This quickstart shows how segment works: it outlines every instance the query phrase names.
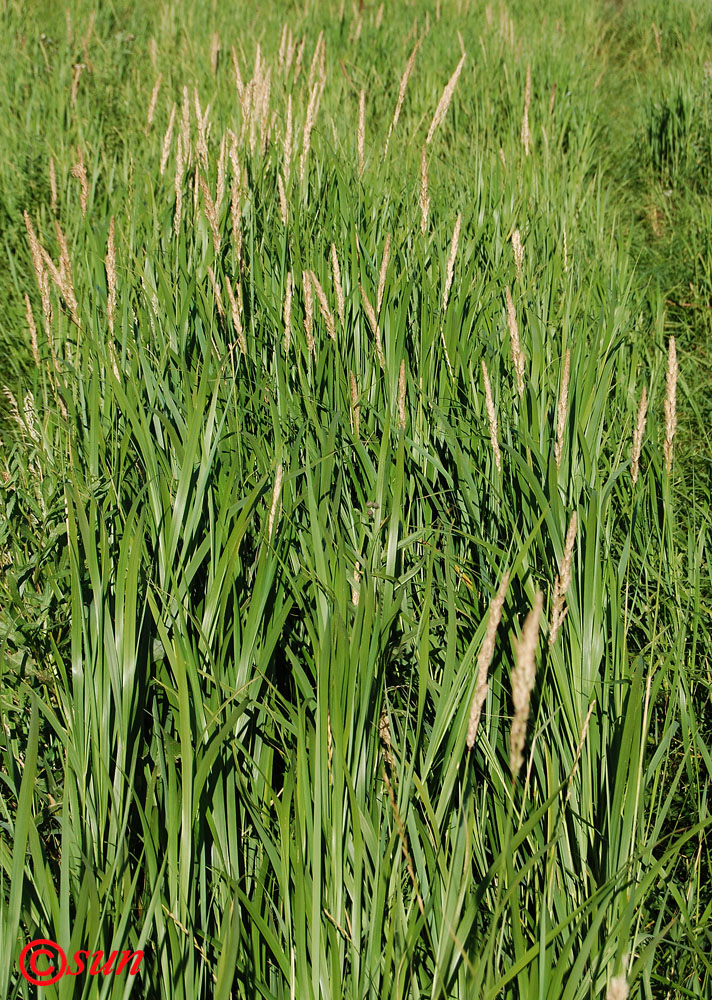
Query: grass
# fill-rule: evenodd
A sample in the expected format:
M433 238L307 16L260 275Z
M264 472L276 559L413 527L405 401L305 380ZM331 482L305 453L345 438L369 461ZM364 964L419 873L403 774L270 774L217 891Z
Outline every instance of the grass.
M15 141L0 160L4 385L0 606L1 799L0 882L1 997L35 996L16 964L26 942L50 937L66 951L144 950L140 974L66 977L41 989L46 998L99 997L597 998L711 996L710 695L709 435L703 394L709 339L705 228L710 127L704 57L705 6L540 4L404 3L380 15L378 5L260 5L260 18L201 5L70 4L68 12L4 0L0 121ZM508 574L475 744L466 746L492 602ZM665 461L667 369L671 335L680 361L673 467ZM643 387L649 399L637 480L632 480L633 441ZM420 45L384 155L404 70L417 40ZM449 104L441 98L466 52ZM511 735L525 733L522 768ZM38 333L33 348L25 297Z

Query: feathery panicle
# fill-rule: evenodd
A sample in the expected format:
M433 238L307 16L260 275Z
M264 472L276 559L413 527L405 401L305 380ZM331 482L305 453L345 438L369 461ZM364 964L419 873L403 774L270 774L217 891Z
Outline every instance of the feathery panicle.
M634 429L633 436L631 471L633 486L637 481L639 470L639 464L646 421L647 405L647 391L644 385L642 392L638 412L636 425Z
M240 170L237 155L237 139L233 136L230 151L230 156L232 167L231 192L231 208L232 242L239 268L242 269L241 193Z
M69 308L73 321L78 328L80 327L79 308L74 286L71 260L65 235L62 230L57 219L55 219L55 228L60 249L60 281L58 286ZM45 260L49 261L49 256L45 253Z
M214 77L217 72L221 47L220 38L218 32L214 31L212 35L211 44L211 51L210 56L211 70Z
M314 271L310 271L310 279L318 301L320 311L325 323L329 337L336 343L336 332L334 318L330 308L324 291Z
M226 285L231 308L232 321L236 336L236 341L243 355L247 355L247 346L243 323L243 311L242 288L240 282L237 283L237 296L233 290L232 283L228 277Z
M454 266L458 247L461 224L461 213L458 213L452 237L447 265L446 280L442 302L442 311L446 311L454 273Z
M523 266L524 251L521 239L521 235L519 229L515 229L512 235L512 244L516 270L518 279L521 279L522 266Z
M399 93L393 118L388 130L384 153L384 159L387 155L390 141L392 133L397 125L400 115L408 82L414 68L416 57L420 44L418 39L411 53L400 81Z
M154 85L148 109L147 118L147 126L149 130L152 126L159 93L162 81L162 74L159 73Z
M271 540L279 503L281 491L283 474L283 466L281 462L277 467L273 491L272 502L268 522L268 529L267 534L268 540Z
M668 365L667 369L666 382L667 389L664 409L665 415L665 437L664 446L665 466L668 473L671 471L673 462L673 443L677 425L676 404L676 392L678 376L678 367L675 338L671 336L669 340Z
M204 199L205 207L205 214L211 230L214 251L217 257L220 251L221 241L218 214L216 205L213 200L207 183L201 173L199 180Z
M117 295L116 290L117 279L116 274L115 225L113 215L110 221L105 262L107 282L107 315L110 334L113 336L114 332L114 327Z
M28 240L30 247L35 272L39 287L41 288L43 279L44 269L42 249L35 233L33 225L27 210L23 210L23 215L28 235Z
M244 85L240 69L237 52L233 44L231 51L232 53L233 66L235 77L236 88L239 102L242 103L244 89Z
M359 283L360 291L365 312L370 326L376 342L376 350L380 368L385 371L385 360L382 347L380 329L375 312L360 282Z
M207 174L208 168L207 127L207 122L210 110L210 104L206 106L205 112L202 113L197 88L194 88L194 99L197 123L198 138L196 149L203 169Z
M307 270L302 271L302 277L305 311L305 331L307 347L309 353L315 353L315 347L313 327L314 306L313 301L313 292L311 280L311 273Z
M220 287L212 267L208 266L208 274L210 278L210 283L213 287L213 296L218 313L218 315L223 322L225 321L225 311L223 304L222 296L220 293Z
M343 290L341 281L340 270L337 252L335 244L332 241L331 248L332 275L337 304L337 310L342 327L344 326L345 320L345 303Z
M516 779L523 762L523 753L530 708L530 700L536 674L536 655L539 633L539 623L543 605L543 594L537 590L534 603L523 625L521 638L516 644L516 665L512 674L512 694L514 713L510 734L510 762L513 778Z
M292 99L291 93L288 96L283 150L284 168L284 176L287 181L289 180L291 165L293 134Z
M358 401L359 395L356 380L352 371L350 371L351 409L351 422L352 430L356 438L359 439L360 423L360 406Z
M294 83L296 84L301 71L306 42L306 36L303 36L296 52L296 57L294 63Z
M180 228L182 213L183 187L184 173L185 168L184 161L184 145L182 136L178 136L177 143L175 181L175 189L176 201L174 219L174 231L177 236Z
M359 603L359 585L361 578L361 569L360 562L357 560L355 564L352 585L351 584L352 602L356 608Z
M278 52L278 68L281 73L283 73L284 69L285 54L287 45L287 39L288 25L286 21L283 24L280 40L280 44Z
M319 84L317 81L312 88L307 109L303 133L302 151L300 161L300 181L303 182L306 169L306 163L310 148L311 134L316 118L319 100Z
M184 85L183 90L181 130L181 135L183 147L183 158L187 164L190 160L191 143L190 134L191 130L190 125L190 103L188 87Z
M424 236L427 232L430 201L428 193L428 183L427 164L426 147L423 146L421 152L421 181L419 203L421 211L421 231Z
M322 29L318 36L309 70L307 86L307 92L311 91L316 75L321 53L322 45L325 45L324 40L324 34Z
M80 205L83 216L86 216L88 206L89 192L89 185L85 163L82 149L78 146L76 150L77 154L77 159L72 168L71 173L80 183Z
M57 211L58 194L57 191L57 183L54 160L52 156L49 157L49 175L51 199L51 210L55 215Z
M405 365L404 359L400 364L398 387L398 414L399 428L405 431L406 423L406 410L405 406L406 400L406 388Z
M455 70L445 88L438 104L427 135L426 141L426 145L429 145L437 128L442 122L446 115L448 110L460 75L467 55L463 54Z
M574 511L570 520L565 541L564 550L558 573L555 582L552 603L552 612L548 643L551 649L557 637L567 612L564 607L565 603L565 596L571 582L571 572L573 557L573 553L577 529L577 512Z
M498 472L501 472L501 455L498 442L498 426L487 368L484 360L482 360L482 368L485 391L485 399L490 431L491 444Z
M391 234L388 233L385 244L383 254L379 276L379 281L377 293L376 315L380 315L388 266L390 257L391 239Z
M49 287L49 277L45 268L43 250L37 238L29 216L26 209L23 214L28 236L36 278L41 296L46 335L51 344L51 330L52 314ZM52 348L53 359L55 353ZM58 364L55 358L55 366Z
M377 10L374 25L376 31L378 31L381 26L383 20L385 4L381 2Z
M74 107L77 97L80 77L82 72L87 66L83 63L75 63L73 66L73 77L70 98L70 106Z
M564 435L568 413L568 397L570 370L570 350L567 349L565 357L561 380L560 395L557 410L557 420L556 439L554 448L554 452L557 469L560 467L563 450L563 445Z
M164 136L160 166L160 174L163 176L169 157L175 118L177 107L174 101L172 108L167 128Z
M365 147L365 90L361 89L359 97L359 112L357 134L358 167L359 177L363 174L364 167Z
M519 337L519 333L515 310L509 286L506 286L507 321L510 334L510 341L512 358L515 372L517 391L521 398L524 392L524 356L522 351Z
M227 133L222 133L217 166L216 193L215 203L218 213L221 209L225 190L226 165L227 155Z
M489 686L488 675L494 653L497 630L500 622L510 575L507 571L503 577L497 592L490 605L488 622L485 636L478 657L478 663L477 682L471 705L466 742L467 750L473 750L482 710L485 702Z
M29 296L25 292L26 317L30 333L33 358L36 366L39 367L41 362L39 353L37 331Z
M525 102L521 130L521 142L524 147L525 155L530 155L531 149L531 137L529 121L529 113L531 98L531 70L530 65L527 65L525 92Z
M291 339L291 318L293 287L293 276L291 271L289 271L287 277L284 301L283 315L284 327L284 349L285 357L288 356Z
M620 975L611 979L608 988L606 996L606 1000L627 1000L629 993L629 988L625 975Z
M394 764L394 760L392 752L392 737L389 719L385 707L381 711L378 728L379 737L383 750L384 761L391 769Z
M286 228L288 220L288 206L286 194L281 172L277 172L277 182L280 207L280 213L283 224Z

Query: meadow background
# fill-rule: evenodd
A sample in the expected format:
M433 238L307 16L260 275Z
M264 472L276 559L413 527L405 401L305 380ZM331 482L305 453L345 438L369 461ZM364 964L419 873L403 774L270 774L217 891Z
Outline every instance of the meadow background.
M679 998L712 996L712 886L709 791L712 772L710 502L712 243L712 10L707 2L536 0L252 3L0 1L0 380L4 388L0 413L0 997L200 998ZM71 977L35 990L17 970L22 945L43 936L67 950L145 950L139 976Z

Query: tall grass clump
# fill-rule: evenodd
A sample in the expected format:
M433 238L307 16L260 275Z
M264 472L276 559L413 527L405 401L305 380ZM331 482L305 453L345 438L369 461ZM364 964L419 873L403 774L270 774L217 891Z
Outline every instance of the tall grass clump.
M696 667L708 636L706 512L681 524L676 396L685 379L660 301L641 282L597 158L595 52L578 59L534 7L421 4L396 10L318 2L299 11L265 3L260 23L188 3L180 29L161 5L62 14L8 4L1 12L7 38L26 39L13 94L56 182L29 198L14 188L7 319L33 358L20 379L6 378L0 534L0 706L3 734L0 858L0 997L34 996L16 963L25 942L48 937L67 951L144 951L140 974L58 980L46 997L396 998L692 996L709 994L709 708ZM601 13L570 7L571 31L593 40Z

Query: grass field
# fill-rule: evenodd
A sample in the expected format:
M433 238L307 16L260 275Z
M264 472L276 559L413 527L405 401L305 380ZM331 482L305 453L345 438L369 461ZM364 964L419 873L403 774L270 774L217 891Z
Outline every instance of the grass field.
M712 997L711 687L712 573L709 555L712 394L712 10L708 3L431 0L268 3L0 0L0 303L0 718L0 997L294 1000L390 998L559 1000ZM144 951L139 974L77 974L35 988L17 964L24 945L43 937L66 952Z

